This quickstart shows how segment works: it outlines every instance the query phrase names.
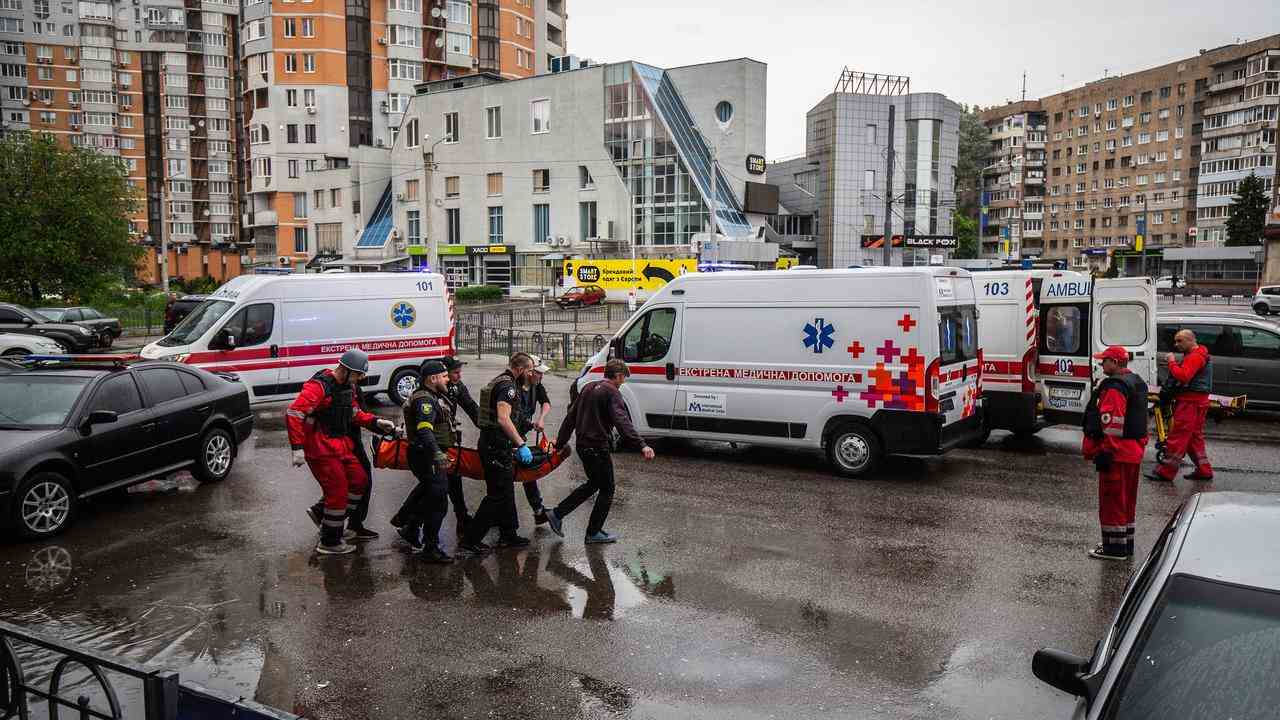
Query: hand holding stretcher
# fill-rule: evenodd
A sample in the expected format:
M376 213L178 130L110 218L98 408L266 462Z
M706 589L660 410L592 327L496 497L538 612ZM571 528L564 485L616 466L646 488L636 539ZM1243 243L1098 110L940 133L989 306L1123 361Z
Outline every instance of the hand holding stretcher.
M516 465L515 481L520 483L533 482L551 473L572 455L571 447L552 448L551 442L540 432L536 444L532 447L533 461L528 465ZM373 445L374 466L383 469L409 469L408 459L409 441L397 435L374 436ZM479 452L475 448L458 447L448 449L449 465L448 470L450 474L456 472L464 477L483 480L484 474Z

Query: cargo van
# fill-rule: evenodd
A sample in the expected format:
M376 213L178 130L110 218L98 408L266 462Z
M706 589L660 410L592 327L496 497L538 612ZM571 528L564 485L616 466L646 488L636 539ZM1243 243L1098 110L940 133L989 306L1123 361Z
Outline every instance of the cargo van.
M682 275L659 290L585 367L576 387L600 378L608 358L622 358L633 374L621 391L637 429L644 436L728 441L824 450L835 471L852 477L870 473L884 454L937 454L970 441L982 432L979 339L973 283L968 271L951 268L891 268L847 270L796 270Z
M363 386L368 394L385 390L393 403L402 403L418 384L417 370L424 359L454 354L453 303L441 275L421 273L359 273L355 274L247 275L234 278L214 292L164 338L145 347L140 354L147 359L165 359L192 364L213 371L235 372L247 386L253 403L289 399L315 372L334 365L345 350L358 346L370 355L370 369Z

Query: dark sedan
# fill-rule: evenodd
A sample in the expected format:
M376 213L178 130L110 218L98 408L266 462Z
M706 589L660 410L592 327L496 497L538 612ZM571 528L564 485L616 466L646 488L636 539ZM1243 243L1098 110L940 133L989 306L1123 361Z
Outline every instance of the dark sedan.
M64 323L72 323L87 327L98 334L100 347L110 347L122 334L122 325L117 318L105 316L94 308L82 306L58 308L38 308L37 312L55 322Z
M82 353L89 352L97 347L99 340L98 336L93 330L78 324L56 322L35 311L20 305L4 303L0 305L0 332L40 335L54 340L72 352Z
M218 482L229 475L239 446L249 435L254 424L247 389L233 376L219 375L181 364L157 361L132 364L100 358L91 361L37 360L0 363L0 522L28 538L44 538L65 530L74 519L78 502L108 491L120 489L187 467L203 482Z

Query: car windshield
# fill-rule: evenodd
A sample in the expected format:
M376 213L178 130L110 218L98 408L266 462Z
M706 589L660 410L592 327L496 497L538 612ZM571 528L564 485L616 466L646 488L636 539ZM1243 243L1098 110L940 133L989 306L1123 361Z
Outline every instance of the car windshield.
M1280 684L1274 681L1280 667L1280 593L1230 585L1177 574L1168 583L1129 656L1106 713L1105 718L1143 719L1174 718L1197 720L1274 717L1275 708L1280 706Z
M233 306L233 302L222 300L206 300L198 306L169 334L158 342L159 345L168 347L188 345L196 341L218 322Z
M19 313L29 316L37 322L51 322L50 318L47 317L42 314L24 306L16 305L11 306Z
M39 314L52 321L59 322L62 320L65 313L65 309L57 308L42 308L38 311Z
M0 376L0 428L6 429L60 426L64 422L89 379L84 377L59 377L16 374Z

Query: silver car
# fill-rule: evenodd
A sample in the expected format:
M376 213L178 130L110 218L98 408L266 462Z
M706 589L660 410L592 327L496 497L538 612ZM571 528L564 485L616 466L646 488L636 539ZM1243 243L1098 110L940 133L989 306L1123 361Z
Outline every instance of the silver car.
M1280 285L1273 285L1271 286L1263 286L1259 288L1252 301L1252 307L1258 315L1265 316L1280 313Z
M1177 331L1184 328L1194 332L1199 343L1207 348L1213 361L1213 393L1219 395L1232 396L1247 395L1249 408L1280 410L1280 326L1271 321L1244 315L1208 312L1162 313L1157 319L1157 344L1159 379L1162 385L1167 377L1166 356L1174 351L1173 338Z
M1130 579L1120 605L1107 632L1088 660L1060 650L1043 649L1034 654L1032 673L1047 684L1079 697L1073 720L1194 718L1199 719L1274 718L1280 705L1280 569L1274 539L1280 536L1280 494L1212 492L1188 498L1162 533L1146 561Z

